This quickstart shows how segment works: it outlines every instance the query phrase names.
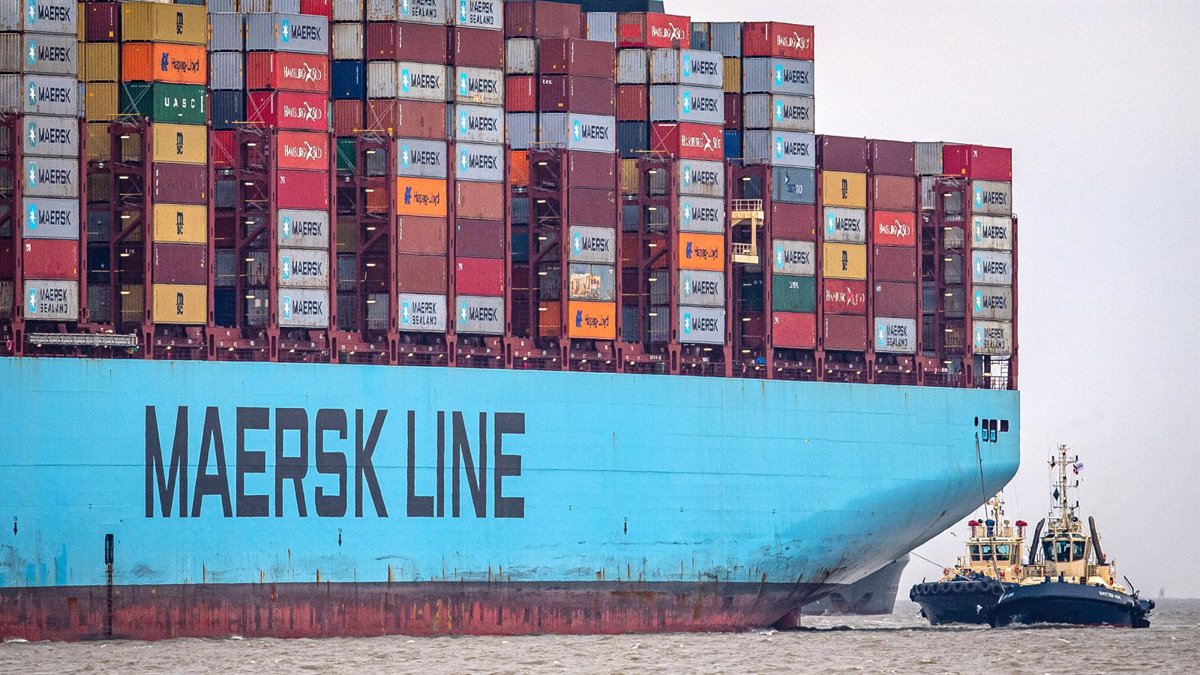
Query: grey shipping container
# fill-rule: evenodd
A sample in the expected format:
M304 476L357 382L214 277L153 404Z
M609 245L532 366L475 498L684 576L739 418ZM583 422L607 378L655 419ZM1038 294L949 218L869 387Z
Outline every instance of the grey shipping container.
M279 283L280 287L297 288L329 288L329 254L327 250L292 249L279 249Z
M743 136L743 160L748 164L762 164L800 168L815 168L815 137L811 134L794 132L759 130L746 130Z
M408 62L397 63L380 61L371 61L367 67L367 98L395 98L444 102L448 100L448 85L449 69L443 65Z
M370 0L368 7L368 14L371 14L371 5L383 5L390 2L397 8L395 18L403 22L443 25L449 24L450 0ZM377 20L372 18L368 15L369 20Z
M455 103L471 103L485 105L503 106L505 102L504 87L504 71L497 69L466 67L457 67L455 74Z
M69 239L78 239L80 235L79 210L79 201L75 199L27 197L22 201L24 213L22 233L25 238Z
M693 49L706 50L710 50L709 24L706 22L692 22L691 27L691 38L690 45Z
M22 151L25 157L78 157L80 153L80 145L78 121L75 117L45 116L36 116L30 115L23 118L24 128L22 139Z
M263 50L300 53L327 54L329 50L329 28L328 19L322 16L295 14L286 14L275 12L266 14L248 14L245 19L245 38L247 51Z
M723 344L725 335L725 310L721 308L688 306L680 306L678 310L680 318L679 335L679 343L704 344Z
M0 110L13 110L31 114L57 115L74 117L80 115L80 85L74 77L41 75L0 74Z
M1011 216L993 216L975 215L971 218L972 249L1012 250L1012 221Z
M336 60L364 60L364 32L362 23L334 23L332 29L332 57Z
M79 195L79 167L77 158L35 157L25 159L23 163L23 174L24 194L28 196L72 198Z
M975 354L980 354L998 356L1009 356L1012 352L1012 326L1010 322L986 321L973 321L973 350Z
M777 239L773 241L772 264L772 270L776 273L803 276L815 276L815 243L810 241Z
M504 297L461 295L457 299L456 308L456 330L460 333L495 335L503 335L505 326L504 305Z
M710 49L719 52L725 57L740 58L742 53L742 23L738 22L709 22Z
M571 246L569 254L569 262L615 264L616 230L611 228L584 226L570 226L569 231Z
M943 142L916 142L915 162L916 174L922 176L937 176L943 174Z
M814 63L810 61L766 57L745 59L742 63L742 93L769 93L806 96L814 96Z
M398 330L413 332L430 332L445 333L447 326L447 311L446 307L447 299L445 295L400 293L398 297Z
M506 57L505 70L506 74L523 75L532 75L537 73L537 41L530 38L511 38L506 41Z
M706 124L723 125L725 120L724 107L724 94L721 88L713 88L667 85L651 85L650 90L650 122L692 122Z
M279 325L284 327L327 328L329 324L329 289L297 289L289 288L279 290Z
M503 182L505 178L505 146L501 144L487 144L459 143L456 147L456 170L455 177L456 181Z
M366 0L366 17L368 21L396 21L399 16L399 8L401 0ZM440 23L445 24L445 0L436 0L434 10L441 12ZM409 0L410 12L412 4L422 5L421 0ZM362 5L362 0L357 0Z
M404 177L447 178L447 143L443 141L437 141L418 139L401 138L396 140L397 147L396 156L397 163L395 175Z
M213 90L241 90L245 88L244 55L240 52L229 51L227 52L210 52L209 57L209 88Z
M971 208L973 214L988 215L1012 215L1012 187L1010 183L993 181L971 181Z
M333 0L332 5L332 20L335 22L361 22L364 18L364 4L363 0ZM395 6L395 0L390 0L390 5Z
M914 319L875 317L875 351L879 353L890 353L913 354L916 350L916 324Z
M694 50L656 49L650 52L650 81L654 84L680 84L690 86L723 88L723 56L718 52Z
M240 51L244 49L245 43L244 23L245 15L239 13L210 11L209 18L209 52L228 51Z
M979 318L1008 321L1012 319L1013 300L1012 295L1012 288L1007 286L974 285L973 290L972 314L974 318Z
M972 282L976 284L1011 286L1013 281L1012 266L1012 252L992 251L972 251Z
M78 76L79 56L75 35L23 33L0 33L0 72Z
M300 0L238 0L238 11L245 13L267 13L271 12L292 14L296 14L300 12Z
M504 30L503 9L504 5L503 0L459 0L451 5L457 9L453 13L452 24L459 27L498 30Z
M539 138L541 142L564 145L570 150L578 150L613 153L616 151L616 118L612 116L588 115L572 113L545 113L540 116Z
M456 104L454 108L455 132L455 141L501 144L505 142L505 117L504 108L500 107Z
M281 209L277 212L278 228L278 245L282 248L327 249L330 241L329 220L329 212L321 210L303 210Z
M27 280L25 282L25 290L22 298L25 320L61 320L74 321L78 319L79 308L78 281L50 280Z
M725 193L725 165L721 161L681 160L679 164L677 189L679 194L684 195L715 197L722 197Z
M617 43L617 12L587 12L586 16L587 24L587 39L612 43Z
M777 129L802 132L814 132L814 99L810 96L796 96L764 94L751 94L743 96L743 126L747 129Z
M797 204L815 204L816 190L814 169L781 167L773 167L772 172L772 198L777 202Z
M616 80L617 84L647 84L649 80L648 51L643 49L622 49L617 52L618 57L617 74Z
M679 199L679 230L686 232L721 233L725 230L726 217L723 198L682 196Z
M569 299L576 300L611 302L616 301L616 293L615 289L616 279L615 267L610 265L579 263L569 264L568 289Z
M0 31L23 31L36 33L76 36L78 20L76 0L0 0Z
M824 241L833 242L861 244L865 243L867 227L865 210L861 209L837 207L824 207Z
M679 289L678 304L707 307L725 307L725 278L723 272L708 271L680 270L679 275Z
M537 142L537 133L538 115L531 113L508 113L506 117L506 134L509 145L514 150L526 150L533 144Z

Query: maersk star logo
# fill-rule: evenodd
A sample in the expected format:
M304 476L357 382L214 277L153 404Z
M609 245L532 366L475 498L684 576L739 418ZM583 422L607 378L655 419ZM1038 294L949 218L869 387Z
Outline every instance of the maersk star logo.
M286 281L290 280L291 273L290 256L283 256L281 259L281 268L280 272L282 281Z
M285 216L282 220L281 229L282 236L285 240L290 238L291 230L291 222L290 217Z
M410 0L401 0L400 10L402 15L407 17L410 13Z
M690 92L684 92L682 99L682 112L685 114L690 114L691 108L691 96Z
M582 236L578 234L573 236L572 241L573 250L577 253L582 252Z
M38 142L37 135L37 127L36 123L31 122L28 126L28 131L29 147L36 147Z
M978 348L982 347L984 342L984 329L981 327L977 327L975 331L974 342L975 347Z
M982 310L983 306L983 296L982 292L977 290L974 295L974 302L976 310Z
M778 121L783 119L783 112L784 110L782 101L776 101L774 106L775 110L775 119Z
M28 292L27 314L37 314L37 288L30 288Z
M684 335L689 335L691 332L691 326L690 313L686 312L682 314L681 325L681 329Z
M775 143L775 153L777 158L782 159L784 156L784 145L782 137L777 136Z
M460 23L466 23L468 17L467 4L467 0L459 0L458 7L458 14Z
M835 223L835 217L833 213L827 213L826 216L826 236L833 236L836 230Z
M27 60L30 65L36 64L37 60L37 46L35 40L29 40L27 48Z
M409 167L411 163L411 153L409 145L402 145L401 148L401 163L403 167Z
M983 262L980 260L976 260L974 264L975 272L976 276L982 276L983 272Z
M690 223L692 216L691 210L687 202L681 203L682 217L684 223Z
M690 274L685 273L682 276L681 284L682 283L684 297L689 297L691 294Z
M775 261L775 267L778 269L782 269L784 262L784 247L780 244L776 244L774 257Z
M27 96L30 106L35 106L38 101L36 81L30 80L28 86Z
M37 22L36 0L28 0L27 5L28 23L33 24Z
M465 150L461 150L460 153L459 164L461 173L467 173L469 169L469 163L468 152Z
M27 214L27 228L34 231L38 226L38 213L36 205L30 205Z
M780 64L775 66L775 83L778 85L782 85L784 82L784 67Z
M982 241L983 236L982 231L982 222L978 219L973 220L973 236L974 242L978 243Z
M405 92L409 91L411 87L411 74L409 69L405 68L401 70L401 90Z
M876 346L879 348L886 346L886 332L885 327L881 325L878 329L876 336Z
M408 326L411 322L411 304L408 300L401 303L401 323Z
M578 120L574 120L572 123L572 135L575 140L578 141L582 139L582 123Z
M469 316L468 309L468 305L466 301L460 301L459 310L459 315L462 322L466 322Z
M281 22L281 26L280 33L282 42L286 43L290 41L290 21L287 19L283 19Z
M692 74L692 68L691 59L690 55L686 54L682 56L682 69L684 78L690 78Z
M465 110L459 113L459 126L460 132L465 134L469 129L468 118L468 114Z
M469 91L469 80L468 76L465 72L459 74L459 94L463 96L467 95Z
M287 321L291 319L292 311L292 304L290 296L284 294L280 299L282 310L282 320Z
M983 205L983 191L982 187L974 187L974 204L976 208L981 208Z
M683 176L682 177L682 181L685 186L691 185L692 180L691 173L688 166L684 165L682 169Z
M27 180L29 186L36 186L38 181L37 176L37 162L30 162L28 171Z

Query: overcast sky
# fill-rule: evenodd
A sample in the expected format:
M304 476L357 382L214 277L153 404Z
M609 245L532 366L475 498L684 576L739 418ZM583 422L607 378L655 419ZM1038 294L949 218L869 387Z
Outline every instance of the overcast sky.
M1022 467L1009 489L1009 514L1035 523L1051 505L1047 458L1057 442L1069 443L1085 463L1080 494L1084 514L1095 514L1105 549L1135 585L1155 597L1162 586L1169 596L1200 597L1200 579L1194 571L1200 552L1200 298L1200 158L1200 2L1126 3L749 2L734 0L667 0L666 11L713 21L773 19L815 25L816 130L820 133L912 140L947 140L1013 147L1014 209L1019 217L1020 388L1022 392ZM961 553L964 527L957 526L916 551L944 565ZM913 582L940 575L940 568L914 558L906 571L901 598Z

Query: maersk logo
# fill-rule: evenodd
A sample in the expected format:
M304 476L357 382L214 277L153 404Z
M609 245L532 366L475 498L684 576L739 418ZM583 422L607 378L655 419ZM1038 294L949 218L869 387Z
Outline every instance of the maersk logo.
M459 161L460 169L463 173L467 173L470 167L469 154L465 149L460 152L460 159Z
M409 325L411 322L411 302L402 300L400 310L401 314L400 317L402 325Z
M683 295L686 297L690 297L691 293L691 275L683 272L681 281L683 289Z
M282 42L287 43L290 41L290 21L287 19L282 19L281 22L280 33Z
M27 96L30 106L36 105L38 100L37 87L35 80L30 80L28 86Z
M37 288L30 288L28 293L27 314L37 314Z
M782 268L784 261L784 249L782 245L778 244L775 247L775 268Z
M281 230L282 238L286 240L290 238L291 234L291 218L286 216L282 220L281 226Z
M783 65L779 64L775 66L775 83L778 85L782 85L784 82L784 69Z
M36 162L30 162L27 178L28 186L37 186L39 177L38 174L38 166Z
M31 122L28 126L28 130L27 134L29 139L29 143L30 147L36 147L38 144L38 128L36 124Z
M410 147L407 145L401 145L401 165L404 167L410 167L411 163L411 156Z
M459 16L459 23L466 23L468 18L468 5L467 0L459 0L459 8L458 12Z
M469 79L468 75L464 72L459 75L459 94L464 96L468 94L469 90Z
M410 91L412 84L411 72L406 68L401 70L401 90L405 92Z
M775 152L776 158L782 158L785 156L785 152L784 143L782 137L777 136L775 142Z
M690 335L692 328L691 316L690 312L683 312L681 320L681 328L684 335Z
M983 295L982 291L975 291L975 297L974 302L976 310L982 310L983 306Z
M685 200L682 205L683 217L683 222L688 225L692 219L692 211L688 204ZM688 257L690 257L691 244L689 241L688 248Z
M27 58L29 65L33 65L37 63L38 58L37 47L37 43L33 40L29 40L27 48Z
M37 9L36 0L28 0L27 4L27 8L28 22L31 24L35 24L37 20Z
M282 320L287 321L292 319L292 307L291 296L287 295L283 295L281 298Z
M690 92L684 92L682 100L682 112L685 114L689 114L692 109L692 98Z
M682 170L683 176L683 184L686 186L690 186L692 182L692 174L688 165L684 165Z
M1008 202L1008 197L1006 193L1002 191L991 191L985 190L980 186L974 187L974 204L976 208L981 208L986 205L1005 206Z
M807 157L810 155L809 148L807 143L796 141L786 143L782 136L777 136L775 140L775 157L781 159L787 156L792 156Z
M281 259L281 281L289 281L291 277L291 260L290 256L283 256Z
M459 314L461 321L466 322L470 315L468 302L464 301L460 301ZM465 7L465 1L462 6Z
M574 139L578 141L582 139L582 123L575 119L572 123L572 135Z
M402 16L406 16L406 17L410 15L410 0L401 0L400 9Z
M784 107L782 101L775 101L775 119L780 122L784 116Z
M682 69L684 78L690 78L692 74L692 63L690 55L686 54L682 56Z
M582 235L576 234L573 238L572 244L573 250L577 253L582 252L583 239Z
M38 213L36 205L30 205L27 215L27 228L34 231L38 225Z

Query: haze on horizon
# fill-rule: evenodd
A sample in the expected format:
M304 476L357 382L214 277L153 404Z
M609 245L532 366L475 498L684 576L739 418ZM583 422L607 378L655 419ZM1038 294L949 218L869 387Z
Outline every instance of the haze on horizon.
M746 3L733 0L666 0L666 10L702 21L778 20L815 25L816 128L818 133L906 140L943 140L1013 147L1014 212L1019 216L1019 383L1022 394L1022 467L1007 491L1009 517L1036 523L1052 506L1048 457L1059 442L1069 444L1085 464L1079 496L1082 515L1095 515L1105 549L1123 575L1148 596L1200 597L1200 578L1193 572L1200 555L1200 431L1200 275L1196 270L1200 252L1200 44L1194 38L1200 23L1200 2L987 3L879 2ZM935 578L962 553L965 528L960 524L915 551L937 565L912 558L898 596L923 577Z

